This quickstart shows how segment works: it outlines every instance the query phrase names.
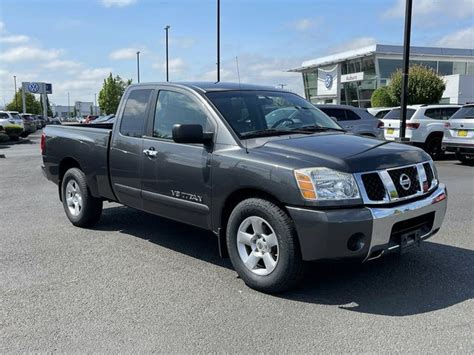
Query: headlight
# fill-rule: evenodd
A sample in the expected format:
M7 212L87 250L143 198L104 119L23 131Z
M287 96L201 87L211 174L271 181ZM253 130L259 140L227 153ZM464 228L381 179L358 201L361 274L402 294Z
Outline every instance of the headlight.
M356 199L360 197L358 188L352 174L345 173L326 168L308 168L304 169L299 169L294 171L295 178L303 198L310 201L323 200L339 200Z

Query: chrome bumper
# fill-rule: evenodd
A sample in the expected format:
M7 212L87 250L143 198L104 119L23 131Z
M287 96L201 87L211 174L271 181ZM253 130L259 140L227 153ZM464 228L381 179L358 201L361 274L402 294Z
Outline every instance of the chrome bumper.
M368 208L373 216L372 236L369 251L364 261L374 259L380 257L387 251L399 248L399 244L386 249L385 248L389 244L393 226L398 222L417 217L428 213L435 212L433 225L430 231L420 238L425 239L437 232L441 226L447 209L447 194L445 185L440 183L436 190L426 198L413 202L394 207L384 208ZM372 255L376 250L381 250L376 255Z

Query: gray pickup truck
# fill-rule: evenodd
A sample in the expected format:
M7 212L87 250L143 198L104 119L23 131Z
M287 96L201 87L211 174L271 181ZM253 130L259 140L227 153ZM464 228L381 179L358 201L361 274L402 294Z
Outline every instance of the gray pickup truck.
M78 227L91 227L101 216L103 201L113 201L157 215L209 230L216 234L221 255L228 255L236 271L247 285L264 292L275 293L291 288L300 279L305 261L328 259L372 260L390 252L408 250L440 230L447 206L447 193L444 185L438 182L436 170L430 157L422 149L347 133L329 117L296 94L268 87L220 83L149 83L129 86L122 98L114 124L46 126L41 141L44 175L56 185L68 219Z

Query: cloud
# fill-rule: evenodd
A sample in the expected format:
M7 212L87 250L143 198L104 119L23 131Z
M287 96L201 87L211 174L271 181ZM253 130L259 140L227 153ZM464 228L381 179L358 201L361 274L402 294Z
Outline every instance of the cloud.
M100 1L104 6L109 8L112 7L123 7L131 5L136 3L136 0L100 0Z
M41 61L54 60L60 55L61 51L56 49L48 49L48 50L35 47L23 46L12 48L0 54L0 61L8 62L31 61Z
M1 34L4 30L5 29L5 25L3 21L0 21L0 32Z
M101 82L112 72L112 68L108 67L103 67L105 68L84 69L77 77L82 78L86 80L93 80L97 79Z
M132 48L122 48L114 51L109 54L109 58L113 60L126 60L135 59L137 51L141 51L141 54L147 53L145 49L136 48L130 47Z
M0 43L15 44L24 43L29 41L29 37L24 35L12 35L8 36L0 37Z
M317 27L321 24L322 20L319 18L316 19L312 18L304 18L296 21L291 24L291 27L295 28L297 30L302 32L311 30Z
M440 18L446 17L446 16L460 19L472 17L474 14L474 7L471 0L417 0L413 2L413 17L425 17L441 16ZM383 13L383 17L394 18L404 17L406 0L395 0L395 4Z
M472 27L466 28L446 35L439 39L436 43L436 45L442 47L461 48L465 48L472 49L474 46L474 26Z
M178 74L183 72L187 69L187 65L183 59L179 57L175 58L173 58L169 60L169 72L172 73ZM165 73L166 69L166 61L162 62L156 62L151 66L155 69L158 69Z
M63 69L70 70L77 69L81 67L81 63L75 61L69 60L61 60L57 59L46 63L42 66L45 68L57 70L55 69Z
M372 37L358 37L331 47L328 48L327 52L330 54L338 53L355 49L376 44L376 39Z

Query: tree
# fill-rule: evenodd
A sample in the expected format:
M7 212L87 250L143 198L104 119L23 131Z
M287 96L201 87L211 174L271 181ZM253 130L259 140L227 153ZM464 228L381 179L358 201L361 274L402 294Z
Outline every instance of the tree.
M111 72L108 77L104 81L103 87L100 91L98 100L100 109L106 114L115 114L117 110L120 101L126 87L131 84L132 80L130 79L125 81L119 76L113 77Z
M371 97L371 106L374 107L387 107L396 106L390 95L389 89L387 86L383 86L376 89L373 93Z
M412 65L409 70L409 74L407 99L407 104L435 104L439 102L445 89L445 84L442 78L432 69L421 65ZM394 105L400 105L403 77L402 72L399 70L392 75L391 80L388 86L388 92L392 100Z
M25 93L26 112L33 114L41 114L42 111L40 102L36 99L34 95L30 93ZM6 105L6 110L22 112L23 108L22 101L22 89L20 88L15 94L11 102Z

